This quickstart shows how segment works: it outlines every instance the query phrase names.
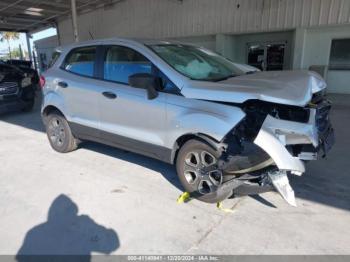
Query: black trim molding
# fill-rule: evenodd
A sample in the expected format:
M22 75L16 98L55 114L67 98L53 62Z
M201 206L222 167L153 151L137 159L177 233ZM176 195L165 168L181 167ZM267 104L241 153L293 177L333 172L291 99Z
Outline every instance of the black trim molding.
M172 164L172 150L168 148L132 139L122 136L100 130L93 128L84 126L73 122L69 122L69 125L71 128L74 136L79 139L92 141L126 150L132 152L160 160L164 162Z

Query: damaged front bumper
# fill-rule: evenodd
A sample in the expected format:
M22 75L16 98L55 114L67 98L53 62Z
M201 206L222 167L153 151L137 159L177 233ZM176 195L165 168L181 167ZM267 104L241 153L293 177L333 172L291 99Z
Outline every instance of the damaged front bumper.
M249 115L227 135L223 141L216 146L217 150L222 150L218 164L218 168L227 176L225 180L216 192L210 193L217 199L224 199L230 196L234 197L248 195L253 195L274 190L278 191L285 200L292 206L296 206L294 192L289 183L288 174L302 175L305 171L305 161L316 160L321 156L325 156L334 144L334 132L329 119L331 103L325 100L316 104L312 104L302 109L305 114L299 115L294 114L288 115L282 111L272 110L267 114L262 110L264 114L253 113ZM250 112L256 112L254 107Z
M279 170L288 171L296 175L302 175L305 171L304 160L314 160L318 159L320 155L325 156L334 143L334 131L329 119L329 113L331 106L330 102L324 100L323 102L310 108L309 119L307 123L303 123L279 119L275 118L270 115L267 116L259 132L254 141L254 143L264 150L273 160Z

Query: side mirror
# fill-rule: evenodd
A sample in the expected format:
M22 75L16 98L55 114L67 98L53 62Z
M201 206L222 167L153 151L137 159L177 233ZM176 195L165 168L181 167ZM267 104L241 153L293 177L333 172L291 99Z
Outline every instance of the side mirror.
M147 91L148 99L154 99L158 96L158 92L161 88L161 80L160 78L150 74L146 73L136 73L138 74L130 75L128 81L130 86L137 88L146 89Z

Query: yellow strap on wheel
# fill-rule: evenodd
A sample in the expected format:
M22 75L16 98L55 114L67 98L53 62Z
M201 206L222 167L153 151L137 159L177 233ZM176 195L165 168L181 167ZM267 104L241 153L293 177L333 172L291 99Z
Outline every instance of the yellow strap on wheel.
M179 196L177 200L177 202L178 204L188 202L190 199L190 193L186 192L185 192Z
M217 208L222 211L226 213L232 213L235 211L232 209L228 208L224 208L222 202L218 202L217 204Z

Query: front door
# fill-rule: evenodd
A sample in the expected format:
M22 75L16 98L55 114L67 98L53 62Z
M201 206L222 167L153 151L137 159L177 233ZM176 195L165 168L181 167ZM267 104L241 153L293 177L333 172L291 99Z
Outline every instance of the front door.
M284 69L286 42L264 42L266 43L260 42L262 43L248 43L247 58L249 65L256 67L263 71L271 71L282 70Z
M139 53L127 47L119 46L112 46L107 48L104 56L103 69L103 80L100 81L99 88L102 91L99 97L100 119L100 128L102 138L110 143L120 147L124 147L142 154L151 155L157 158L161 158L161 150L164 145L164 127L166 119L166 108L165 106L166 94L160 92L157 98L150 100L147 97L147 91L144 89L135 88L128 85L128 77L136 73L152 73L152 63Z

